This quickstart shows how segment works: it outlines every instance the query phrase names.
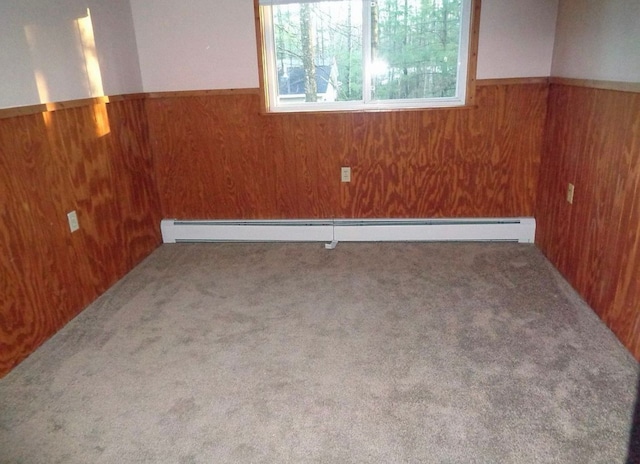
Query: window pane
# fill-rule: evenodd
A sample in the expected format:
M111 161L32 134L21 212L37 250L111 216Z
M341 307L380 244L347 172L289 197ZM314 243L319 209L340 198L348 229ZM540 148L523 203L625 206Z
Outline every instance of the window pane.
M372 100L387 100L450 97L456 96L456 87L462 5L462 0L377 0L372 3L371 37L372 63Z
M277 105L298 104L306 102L328 102L362 100L362 70L363 66L362 29L362 0L277 5L272 7L275 53L278 83L277 96Z

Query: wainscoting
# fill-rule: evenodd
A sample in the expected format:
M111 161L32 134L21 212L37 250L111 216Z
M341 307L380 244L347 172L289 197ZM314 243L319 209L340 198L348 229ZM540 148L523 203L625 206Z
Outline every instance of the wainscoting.
M551 84L545 148L542 162L536 216L538 225L537 243L546 255L635 356L640 358L640 93L598 89L571 85ZM566 202L567 183L576 185L573 205Z
M548 84L538 82L510 85L492 81L477 88L477 108L418 111L321 114L260 114L260 96L256 91L199 95L163 94L151 95L146 103L163 217L183 219L228 219L508 217L533 215L543 137ZM340 166L351 166L352 183L340 183Z
M6 373L157 247L160 242L159 223L161 216L152 167L143 100L131 98L108 103L106 99L99 99L71 108L49 111L45 108L34 113L0 119L0 276L0 376ZM66 212L77 210L81 230L70 235Z
M479 218L536 216L538 245L639 360L640 355L640 92L586 88L567 83L533 79L484 81L477 87L475 108L422 111L318 114L261 114L258 90L160 93L0 111L0 222L0 377L6 373L160 244L160 218L202 219ZM65 213L76 209L82 229L70 235ZM352 183L340 183L340 167L351 166ZM576 185L574 204L565 202L568 182Z

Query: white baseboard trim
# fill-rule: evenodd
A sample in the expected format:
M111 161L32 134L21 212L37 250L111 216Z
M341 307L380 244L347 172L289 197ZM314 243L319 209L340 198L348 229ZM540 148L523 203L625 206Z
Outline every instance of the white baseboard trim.
M275 220L271 221L257 220L235 221L220 220L204 221L183 221L166 219L161 222L162 235L164 243L189 242L217 242L221 241L244 242L296 241L311 242L333 241L333 220Z
M274 241L297 242L326 242L355 241L512 241L523 243L533 243L535 236L536 219L529 217L519 218L462 218L440 219L373 219L367 220L347 219L325 220L242 220L238 221L222 220L194 220L184 221L173 219L164 219L161 223L163 243L196 242L269 242Z

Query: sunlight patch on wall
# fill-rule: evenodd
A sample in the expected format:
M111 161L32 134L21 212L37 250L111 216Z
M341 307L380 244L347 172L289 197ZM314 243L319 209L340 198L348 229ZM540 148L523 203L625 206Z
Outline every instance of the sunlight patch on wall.
M87 9L87 17L77 18L76 22L82 49L88 84L91 96L104 96L104 92L101 71L97 55L94 31L90 13L90 9Z
M45 73L34 65L34 78L40 102L46 104L47 110L42 113L42 117L46 127L50 126L52 117L49 112L50 92L49 85ZM31 25L27 25L25 28L25 34L32 56L34 56L37 43L35 26Z
M81 45L89 90L92 96L97 97L104 97L104 91L100 66L98 58L92 19L90 9L87 7L87 16L76 19L77 28ZM106 105L107 100L99 103L93 106L94 120L96 134L99 138L111 132Z
M24 25L24 32L32 60L33 73L40 102L46 106L43 116L44 121L48 126L51 121L51 111L80 106L91 106L96 137L101 137L111 132L106 104L110 101L105 95L90 9L86 8L86 15L76 13L70 17L56 18L36 24ZM93 98L95 102L83 102L87 98Z
M34 62L34 77L40 100L41 103L46 103L50 101L50 93L48 83L44 72L38 67L36 67ZM32 57L35 56L35 51L37 47L36 30L35 25L25 25L25 35Z
M110 127L107 108L106 103L108 103L108 99L93 106L94 120L96 134L99 138L110 133Z

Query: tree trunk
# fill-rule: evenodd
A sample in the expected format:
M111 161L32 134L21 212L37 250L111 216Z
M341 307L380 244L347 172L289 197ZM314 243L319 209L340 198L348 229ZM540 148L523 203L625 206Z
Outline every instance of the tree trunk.
M377 57L378 50L379 46L379 11L378 0L373 0L371 7L371 60L374 61Z
M377 0L372 0L371 5L371 53L370 64L375 62L378 54L379 46L379 6ZM375 99L377 92L376 88L376 84L374 76L370 76L372 87L372 95L369 96Z
M302 50L303 65L305 73L305 102L317 102L317 95L316 72L314 61L314 48L313 31L311 19L311 8L310 4L304 3L300 7Z
M348 57L346 69L346 90L347 100L351 100L352 94L351 74L352 52L352 16L351 3L348 3L348 10L347 23L348 27L347 32L347 39Z
M404 26L403 51L403 73L404 77L403 82L402 98L408 98L410 93L407 63L407 51L409 31L408 18L409 13L408 8L408 0L404 0L404 21L403 28Z

